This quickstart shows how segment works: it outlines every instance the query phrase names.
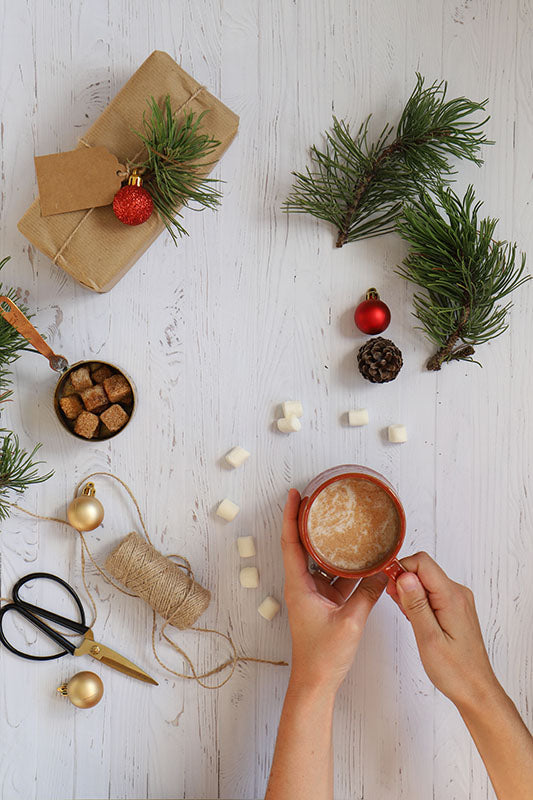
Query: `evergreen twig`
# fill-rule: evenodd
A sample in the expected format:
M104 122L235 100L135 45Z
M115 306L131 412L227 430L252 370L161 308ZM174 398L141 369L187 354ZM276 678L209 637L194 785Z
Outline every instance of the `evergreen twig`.
M40 474L38 468L43 462L35 460L35 456L41 445L39 444L29 453L21 448L18 437L12 432L0 427L0 521L8 517L10 508L7 498L10 492L22 493L29 485L42 482L50 478L54 472ZM19 357L22 351L32 349L27 341L10 325L0 315L0 405L12 397L10 367ZM0 295L5 295L12 299L27 316L31 316L24 305L20 303L17 290L6 288L0 282ZM7 263L9 257L0 260L0 269Z
M488 100L475 102L463 97L446 100L447 83L442 80L424 88L424 78L417 73L416 85L403 111L397 127L387 123L374 143L369 141L369 126L371 115L362 123L355 137L351 135L348 124L334 117L332 130L325 134L325 147L322 152L314 145L311 149L312 168L307 167L306 173L292 172L296 180L284 206L286 212L308 213L335 226L338 232L336 246L341 247L347 242L373 237L393 231L404 203L415 196L424 188L431 190L454 174L449 157L465 158L481 166L479 154L481 144L492 144L480 130L489 117L476 122L469 118L476 112L485 110Z
M428 370L440 370L443 363L454 360L473 361L474 348L502 334L508 327L506 318L512 302L500 302L530 278L525 272L526 255L522 254L517 265L517 245L502 241L495 241L493 236L498 220L491 218L477 219L482 202L475 202L474 187L469 186L463 198L459 198L449 187L442 186L436 190L437 203L427 192L423 192L419 199L407 205L397 226L399 233L409 244L411 249L398 273L425 291L414 295L414 312L427 336L438 348L427 364Z
M191 204L197 204L196 211L207 207L213 209L218 206L222 195L214 186L220 181L205 177L206 168L214 162L207 160L221 143L200 130L205 111L198 115L185 109L182 123L178 122L172 110L170 97L166 96L161 109L153 97L148 103L151 115L143 114L143 131L137 134L147 149L147 157L145 161L131 165L143 173L143 185L150 192L157 212L176 244L178 235L189 235L179 220L184 216L178 211L181 206L190 208Z

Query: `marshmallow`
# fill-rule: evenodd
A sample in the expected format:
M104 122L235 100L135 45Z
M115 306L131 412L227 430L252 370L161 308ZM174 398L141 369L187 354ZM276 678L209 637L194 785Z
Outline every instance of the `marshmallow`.
M282 412L284 417L287 418L293 415L299 418L303 417L303 407L301 401L286 401L282 403Z
M262 602L258 608L258 613L265 619L270 621L276 616L280 609L280 604L275 598L271 596L267 596Z
M403 443L407 441L407 431L405 426L401 424L396 424L388 426L388 438L389 442L396 443Z
M350 410L348 413L348 423L350 427L354 427L367 425L369 421L368 409L359 409L357 410Z
M228 452L225 457L225 461L232 467L236 469L243 464L246 459L250 456L249 452L243 448L238 445Z
M233 520L236 517L240 510L240 507L229 499L225 498L219 505L216 511L217 515L229 522Z
M282 418L277 421L277 427L281 432L285 433L298 432L301 428L301 424L297 416L293 414L287 418Z
M257 567L246 567L241 569L240 574L240 582L242 587L247 588L257 588L259 584L259 575Z
M252 557L256 555L256 550L254 540L252 536L247 536L243 537L237 537L237 545L240 558L248 558Z

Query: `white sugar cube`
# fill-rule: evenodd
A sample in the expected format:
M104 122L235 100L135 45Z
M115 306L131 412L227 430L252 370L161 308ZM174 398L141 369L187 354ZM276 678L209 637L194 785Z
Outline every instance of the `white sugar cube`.
M407 441L407 431L405 426L401 424L396 424L388 426L388 438L389 442L396 443L403 443Z
M225 459L228 464L235 469L242 465L246 459L250 456L249 452L240 446L236 446L226 454Z
M256 550L253 536L247 536L243 537L237 537L237 545L240 558L248 558L252 557L256 555Z
M262 602L258 608L258 613L265 619L271 621L276 615L279 611L281 606L279 602L275 598L271 596L267 596Z
M257 567L246 567L241 569L240 574L240 582L242 587L247 588L257 588L259 584L259 575Z
M277 421L277 427L281 432L285 433L298 432L301 428L301 424L297 416L293 414L287 418L282 418Z
M303 417L303 407L301 401L286 401L282 403L282 412L284 417L287 418L293 415L299 418Z
M240 507L232 501L227 498L225 498L219 505L216 511L216 514L227 521L232 521L236 517L240 510Z
M363 426L368 424L369 420L369 415L367 409L359 409L355 410L350 410L348 413L348 423L350 427Z

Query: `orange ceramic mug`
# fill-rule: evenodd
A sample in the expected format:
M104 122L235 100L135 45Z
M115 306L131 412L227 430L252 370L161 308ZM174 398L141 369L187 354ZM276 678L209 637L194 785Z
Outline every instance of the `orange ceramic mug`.
M386 573L391 579L396 580L400 574L406 571L396 557L404 540L406 528L406 519L403 507L395 491L389 482L379 473L367 467L355 465L343 465L326 470L315 477L307 486L303 492L298 515L298 526L300 538L307 552L321 573L329 578L340 577L359 579L380 572ZM399 523L398 534L393 547L389 549L384 558L364 570L349 570L340 568L325 560L314 548L308 532L308 519L311 508L315 500L322 490L331 484L346 478L356 478L371 482L387 494L392 501L398 515Z

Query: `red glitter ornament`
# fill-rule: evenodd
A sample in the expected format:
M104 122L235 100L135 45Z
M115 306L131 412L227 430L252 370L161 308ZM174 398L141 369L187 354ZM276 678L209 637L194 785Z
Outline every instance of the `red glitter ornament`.
M366 294L366 299L357 306L354 316L356 326L364 333L372 335L382 333L389 325L391 318L391 312L387 305L379 298L379 294L375 288L370 288Z
M113 210L117 218L126 225L138 225L144 223L151 215L153 211L153 201L151 196L147 190L142 187L142 180L135 170L134 170L128 180L128 184L122 187L116 194L113 200Z

